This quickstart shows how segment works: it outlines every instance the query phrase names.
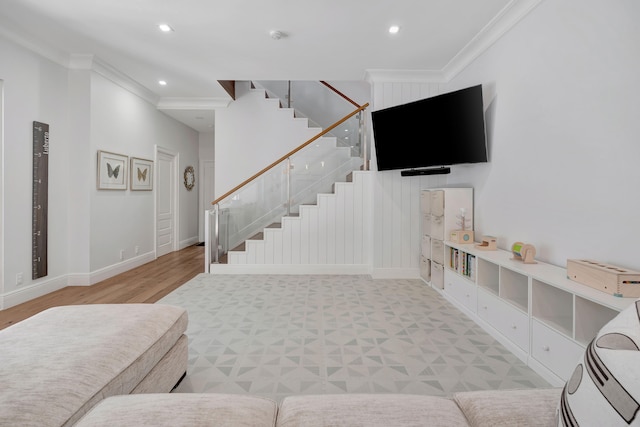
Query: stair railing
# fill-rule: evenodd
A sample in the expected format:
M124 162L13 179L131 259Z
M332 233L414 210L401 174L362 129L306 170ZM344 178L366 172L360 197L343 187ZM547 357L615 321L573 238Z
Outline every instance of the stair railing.
M370 104L359 105L326 83L320 82L354 105L357 108L296 148L292 150L253 175L212 202L212 209L207 211L205 217L205 272L210 272L211 264L218 263L237 241L231 242L229 238L231 229L239 228L237 224L232 223L231 216L234 209L234 204L242 205L243 192L251 193L258 196L268 207L257 214L263 222L262 229L274 219L292 215L292 199L300 194L299 188L294 197L292 193L291 172L294 167L293 156L304 152L310 152L303 157L316 159L312 144L338 127L353 117L358 118L358 139L360 168L367 171L369 167L369 151L364 130L364 111ZM353 163L346 164L335 161L329 156L323 160L311 163L318 163L321 168L330 170L333 174L323 175L319 178L321 182L301 186L310 191L334 184L329 182L336 174L352 172L355 168ZM279 165L284 165L284 169L280 175L274 172ZM268 201L270 193L277 195L280 191L281 198L275 197ZM238 216L242 216L247 209L235 209L236 213L241 212ZM307 163L305 171L314 168ZM279 201L282 197L286 200L284 206ZM284 182L279 182L282 175L286 176ZM310 172L308 176L321 176ZM321 156L328 155L324 152Z

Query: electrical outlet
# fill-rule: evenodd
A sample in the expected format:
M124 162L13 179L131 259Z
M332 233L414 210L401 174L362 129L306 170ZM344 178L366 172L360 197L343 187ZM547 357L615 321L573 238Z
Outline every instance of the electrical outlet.
M123 249L121 249L120 252L120 260L124 260L124 257L125 253Z
M16 274L16 285L19 285L23 283L23 273L21 272Z
M139 253L139 246L135 246L134 251L135 255L138 255Z

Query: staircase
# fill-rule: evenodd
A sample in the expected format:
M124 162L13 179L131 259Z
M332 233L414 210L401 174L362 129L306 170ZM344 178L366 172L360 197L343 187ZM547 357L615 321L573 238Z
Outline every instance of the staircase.
M300 205L300 215L283 217L281 223L268 226L253 238L249 239L227 254L227 265L248 266L286 266L333 266L333 272L336 266L343 266L337 270L343 272L350 271L366 264L369 258L367 238L371 221L371 191L372 173L367 171L354 171L353 181L336 183L334 193L317 194L317 205ZM328 272L328 269L315 269L316 272Z
M250 238L231 239L231 250L221 258L219 264L211 264L210 273L227 273L237 268L269 271L277 267L280 272L297 270L302 266L316 266L315 271L328 271L328 266L333 266L330 270L359 270L368 263L368 242L371 206L371 173L359 170L363 160L359 157L351 157L352 149L347 146L339 146L335 137L322 136L318 141L292 157L291 191L292 207L290 212L283 215L281 208L260 216L260 220L242 226L242 233ZM257 102L265 102L286 113L279 115L277 127L290 128L293 133L300 132L300 121L308 119L297 117L292 109L282 108L281 101L266 96L266 91L253 88L250 95L255 97ZM331 182L325 178L317 182L321 171L325 177L328 169ZM305 132L319 133L318 128L310 128ZM317 159L324 159L321 164Z

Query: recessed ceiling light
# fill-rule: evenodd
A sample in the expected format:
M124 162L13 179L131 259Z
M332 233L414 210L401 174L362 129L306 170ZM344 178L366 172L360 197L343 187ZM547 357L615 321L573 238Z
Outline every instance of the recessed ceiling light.
M174 31L172 27L169 25L165 23L162 23L158 25L159 30L163 32L170 32Z
M159 79L158 84L162 86L166 86L167 84L168 83L164 80L160 80Z
M390 34L395 34L399 32L400 27L396 25L394 25L388 28L390 29L388 30Z

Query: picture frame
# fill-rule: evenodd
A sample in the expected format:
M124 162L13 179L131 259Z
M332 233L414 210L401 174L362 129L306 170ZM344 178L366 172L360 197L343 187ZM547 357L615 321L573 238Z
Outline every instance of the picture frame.
M151 191L153 188L153 161L151 160L134 157L131 157L130 174L131 191Z
M97 155L97 188L100 190L127 190L128 182L128 156L110 152L98 150Z

